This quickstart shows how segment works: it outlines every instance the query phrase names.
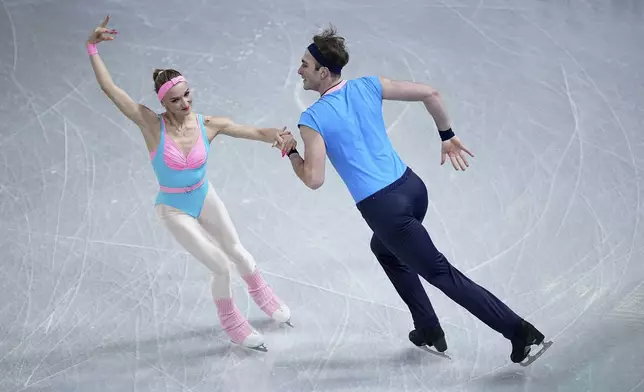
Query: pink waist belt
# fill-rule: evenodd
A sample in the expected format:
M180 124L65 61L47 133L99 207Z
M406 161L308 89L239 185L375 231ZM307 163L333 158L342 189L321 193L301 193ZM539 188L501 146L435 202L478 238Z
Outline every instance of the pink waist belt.
M202 178L198 183L188 187L173 188L171 187L160 186L160 190L163 192L168 193L187 193L192 191L198 188L204 183L204 179Z

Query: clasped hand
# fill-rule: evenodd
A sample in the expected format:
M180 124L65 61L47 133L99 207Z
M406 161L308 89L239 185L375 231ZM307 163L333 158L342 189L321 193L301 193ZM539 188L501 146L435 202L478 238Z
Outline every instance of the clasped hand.
M285 127L281 130L276 130L274 140L271 146L281 150L283 156L296 147L297 143L291 132Z

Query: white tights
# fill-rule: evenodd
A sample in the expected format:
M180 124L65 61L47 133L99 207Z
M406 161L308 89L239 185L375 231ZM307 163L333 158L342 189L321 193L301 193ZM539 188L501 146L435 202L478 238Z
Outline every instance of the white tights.
M243 247L230 217L223 203L209 181L207 195L200 216L196 219L180 210L170 206L159 204L155 207L157 214L180 245L208 268L212 274L211 289L213 300L232 297L230 266L230 262L233 262L241 276L245 276L254 272L256 263L251 254Z

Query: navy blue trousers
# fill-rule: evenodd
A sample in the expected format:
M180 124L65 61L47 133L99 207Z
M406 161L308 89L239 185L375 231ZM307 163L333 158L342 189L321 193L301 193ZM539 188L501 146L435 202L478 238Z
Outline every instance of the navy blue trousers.
M444 255L438 251L422 223L428 207L428 195L426 185L409 167L400 179L358 203L357 207L374 234L371 240L371 249L398 293L409 309L416 329L435 327L440 325L432 305L419 279L419 275L490 327L509 339L513 338L522 319L491 293L471 280L450 264Z

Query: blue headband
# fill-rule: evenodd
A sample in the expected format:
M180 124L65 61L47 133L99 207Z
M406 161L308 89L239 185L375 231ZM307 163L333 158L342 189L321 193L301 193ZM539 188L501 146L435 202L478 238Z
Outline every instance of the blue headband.
M341 73L342 67L337 65L332 64L330 61L325 58L319 50L316 44L314 42L308 46L308 50L321 66L328 68L332 73L339 74Z

